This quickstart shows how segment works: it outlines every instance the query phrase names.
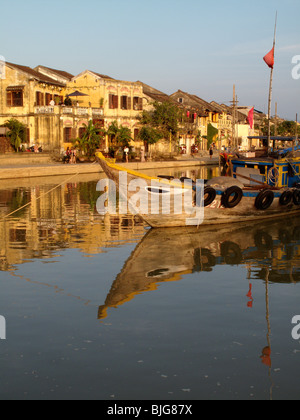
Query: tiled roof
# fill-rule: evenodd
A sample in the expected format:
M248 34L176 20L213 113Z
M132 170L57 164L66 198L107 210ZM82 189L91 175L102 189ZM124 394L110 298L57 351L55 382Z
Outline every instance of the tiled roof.
M10 62L6 62L6 64L10 67L17 69L31 76L35 79L44 83L55 85L63 87L64 85L60 83L55 81L49 77L46 76L38 72L27 66L20 65L11 63Z
M55 69L40 65L41 66L37 66L36 69L40 68L38 67L44 68L51 71L52 72L57 74L58 75L70 80L75 76L65 71Z
M197 96L189 93L178 90L178 91L172 94L171 97L174 98L182 97L185 98L184 104L185 108L187 106L192 108L198 112L200 116L201 115L205 116L207 112L218 112L215 107L214 107L210 104L204 100Z
M100 77L105 79L116 80L111 77L106 75L105 75L92 71L91 72Z
M146 84L142 82L138 81L137 83L141 84L143 88L143 93L152 99L158 102L176 102L168 95Z

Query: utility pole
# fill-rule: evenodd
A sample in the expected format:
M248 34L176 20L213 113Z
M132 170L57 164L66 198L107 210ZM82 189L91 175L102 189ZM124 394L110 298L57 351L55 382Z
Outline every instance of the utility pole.
M298 141L298 114L296 114L296 144Z
M232 145L235 150L237 148L236 129L236 114L237 116L236 107L238 102L235 90L235 84L233 87L233 92L232 111Z
M271 128L271 110L272 96L272 92L273 76L274 66L271 67L270 80L269 92L268 109L268 154L270 150ZM274 56L275 56L276 35L277 21L277 11L276 14L275 22L274 37L273 46Z
M274 135L277 136L277 101L275 104L275 131Z

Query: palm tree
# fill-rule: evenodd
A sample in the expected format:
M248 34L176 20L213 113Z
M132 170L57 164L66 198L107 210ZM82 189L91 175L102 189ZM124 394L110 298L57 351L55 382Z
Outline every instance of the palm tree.
M94 125L92 120L90 120L87 125L85 124L84 123L85 131L81 138L78 138L73 141L76 147L87 156L90 157L94 156L96 149L100 147L102 137L99 133L99 128L98 128Z
M111 136L111 139L115 141L117 147L123 146L122 147L130 146L130 142L133 140L131 135L131 131L129 128L121 126L119 128L117 121L113 121L111 125L109 127L106 133L107 135Z
M27 139L27 127L22 123L16 119L12 118L12 119L6 121L4 125L9 129L7 135L10 139L12 145L18 153L21 143L26 143Z

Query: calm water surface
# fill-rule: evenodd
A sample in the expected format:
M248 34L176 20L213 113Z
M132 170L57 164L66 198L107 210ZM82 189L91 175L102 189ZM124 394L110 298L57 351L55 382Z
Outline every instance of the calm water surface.
M0 314L6 318L6 340L0 340L0 356L1 372L0 399L64 399L135 400L300 399L300 342L292 338L292 318L300 313L300 222L296 220L281 220L276 222L218 229L184 229L150 230L134 217L103 217L96 213L95 204L99 195L96 191L97 178L82 176L67 183L60 177L37 180L20 180L16 189L16 182L0 182L0 233L1 237L0 260ZM206 178L217 174L201 169L201 173L180 171L174 174ZM30 201L31 205L4 219L8 214Z

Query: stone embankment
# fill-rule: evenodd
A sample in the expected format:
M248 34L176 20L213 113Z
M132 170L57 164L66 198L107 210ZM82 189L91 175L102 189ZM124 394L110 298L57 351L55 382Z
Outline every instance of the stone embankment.
M38 154L30 153L26 154L0 155L0 180L25 178L82 174L99 174L103 172L100 166L97 162L89 163L66 164L55 162L52 160L50 155L42 153ZM196 155L193 157L184 155L174 160L155 161L120 163L123 166L130 169L139 171L144 170L148 170L187 167L192 167L212 165L218 165L219 161L218 156L215 156L211 159L205 156L201 157Z

